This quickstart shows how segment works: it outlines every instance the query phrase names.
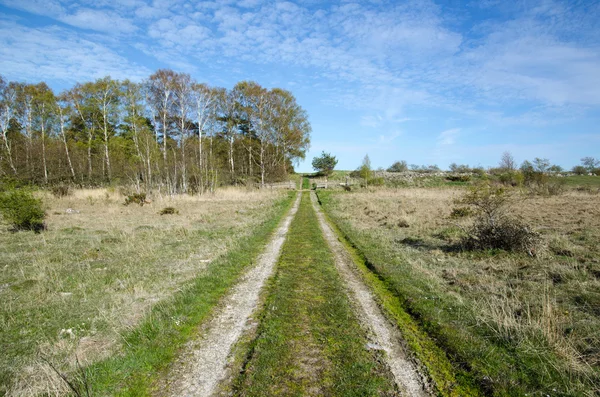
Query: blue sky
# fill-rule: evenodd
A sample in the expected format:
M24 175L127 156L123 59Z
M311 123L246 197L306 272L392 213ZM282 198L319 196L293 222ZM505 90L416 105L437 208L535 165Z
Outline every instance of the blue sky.
M282 87L293 92L299 102L308 112L313 129L311 149L298 171L311 171L310 161L323 150L337 156L339 169L356 169L367 153L374 167L387 167L397 160L405 160L410 164L436 164L445 169L452 162L494 167L505 149L511 151L518 162L536 157L549 158L551 162L570 168L585 156L600 157L600 1L518 1L492 0L468 1L335 1L302 0L293 2L251 0L237 1L194 2L182 0L77 0L0 0L0 73L10 80L30 82L47 81L57 92L76 83L109 75L119 79L142 80L161 67L189 73L197 80L229 88L240 80L254 80L266 87Z

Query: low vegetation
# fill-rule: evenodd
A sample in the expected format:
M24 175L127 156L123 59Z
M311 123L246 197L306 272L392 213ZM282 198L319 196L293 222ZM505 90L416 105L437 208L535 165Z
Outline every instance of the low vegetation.
M290 238L284 244L277 270L269 285L257 335L251 345L251 351L235 387L235 394L242 396L289 395L323 395L354 396L397 395L393 381L382 363L381 352L368 349L366 336L353 312L342 283L335 268L333 256L324 240L307 192L305 192L296 217L292 223L289 233Z
M30 230L35 232L39 232L45 229L45 225L44 220L46 216L41 199L35 197L31 191L24 189L9 189L0 193L0 213L5 221L10 224L13 231L26 230Z
M67 385L50 366L67 374L70 380L81 381L76 375L77 361L84 367L94 395L115 394L114 389L139 381L146 384L148 373L152 373L174 354L178 346L232 284L243 268L252 262L291 201L284 193L273 191L220 190L213 195L153 197L153 203L142 206L122 206L124 197L115 191L100 189L96 190L77 190L62 199L46 193L42 198L47 208L47 230L40 234L27 231L12 233L10 223L0 224L0 318L0 344L3 348L0 364L0 393L12 396L55 395L68 392ZM160 216L158 208L176 207L183 216Z
M474 214L473 224L464 229L465 235L462 239L461 244L462 248L468 250L481 250L500 249L508 251L524 252L532 256L536 255L540 247L540 236L521 220L510 215L511 207L516 199L514 195L502 187L494 186L488 182L473 187L468 190L455 202L462 206L456 208L450 213L451 217L457 218L459 214Z
M600 327L600 261L600 196L574 191L555 196L532 196L515 191L517 204L509 209L509 215L518 219L538 234L546 249L533 257L519 250L492 249L462 250L455 249L465 237L464 231L472 222L473 205L458 207L452 204L466 193L463 189L384 189L348 193L318 192L323 206L345 236L363 253L371 271L384 282L388 290L399 298L399 304L447 354L458 373L466 367L483 393L490 395L537 395L594 396L600 394L600 338L597 331Z

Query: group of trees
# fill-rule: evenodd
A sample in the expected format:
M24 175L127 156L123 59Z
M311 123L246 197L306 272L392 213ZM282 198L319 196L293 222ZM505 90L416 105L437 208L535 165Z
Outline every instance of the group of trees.
M531 161L526 160L519 166L510 152L504 152L498 165L496 168L489 168L487 172L494 174L511 173L519 171L525 173L535 172L538 173L558 173L566 171L561 166L553 164L546 158L535 158ZM425 165L421 166L412 164L409 166L406 161L397 161L387 168L387 172L404 172L410 170L414 172L439 172L440 168L435 165ZM581 159L581 164L572 168L570 172L578 175L591 174L595 174L600 175L600 160L593 157L585 157ZM451 163L448 171L458 173L476 173L481 174L487 171L481 166L474 167L464 164Z
M229 90L196 82L188 74L159 69L143 82L119 81L106 77L90 82L80 83L56 95L45 82L34 84L7 81L0 76L0 176L38 184L47 184L69 182L84 185L97 185L116 182L131 183L148 188L157 188L170 192L200 192L225 183L265 182L280 179L293 170L293 163L304 157L309 145L311 129L307 115L290 92L279 88L267 89L254 82L242 81Z

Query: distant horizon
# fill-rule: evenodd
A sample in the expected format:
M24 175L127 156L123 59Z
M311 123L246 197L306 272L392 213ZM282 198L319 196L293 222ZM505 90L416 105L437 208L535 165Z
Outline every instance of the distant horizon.
M356 3L299 1L293 2L251 0L218 3L178 0L110 2L53 0L0 0L0 73L7 79L33 83L45 81L55 90L106 76L139 81L161 68L187 73L200 82L231 89L238 81L253 80L267 88L279 87L291 91L308 114L312 126L311 147L304 161L296 166L297 172L312 172L311 161L323 151L336 156L342 169L356 169L368 153L374 168L386 168L399 159L418 165L436 164L444 170L452 163L494 168L504 151L510 151L519 165L525 160L544 157L568 170L579 164L582 157L600 157L600 21L600 5L571 1L526 1L515 3L490 0L462 4L446 1Z

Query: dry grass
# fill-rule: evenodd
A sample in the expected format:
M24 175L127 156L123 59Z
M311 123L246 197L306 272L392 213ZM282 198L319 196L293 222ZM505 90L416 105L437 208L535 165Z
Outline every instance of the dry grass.
M460 226L468 224L468 219L452 219L450 215L454 200L463 192L458 189L414 189L392 190L383 189L377 191L335 195L331 210L334 218L347 223L353 230L375 242L390 260L407 264L431 289L473 309L464 321L485 328L499 340L517 349L536 351L551 350L560 360L546 364L554 366L568 378L572 374L585 378L597 379L600 372L600 259L600 196L577 192L551 197L528 197L517 195L511 212L542 234L547 249L535 259L526 255L500 251L480 252L461 252L453 249L461 234ZM592 391L585 395L593 395L600 390ZM462 320L459 315L455 320L460 324Z
M47 208L47 231L40 234L29 232L11 233L5 225L0 225L0 292L0 343L4 350L0 362L0 394L25 396L41 394L62 395L66 389L40 355L61 368L73 368L76 356L84 365L117 352L123 331L135 326L154 304L171 295L189 280L201 273L210 261L232 248L240 237L249 235L255 227L274 215L273 202L283 198L284 192L225 189L212 195L199 196L151 197L152 204L123 206L124 197L114 190L76 190L72 195L58 199L49 194L43 195ZM166 206L175 207L179 215L160 216L159 211Z

